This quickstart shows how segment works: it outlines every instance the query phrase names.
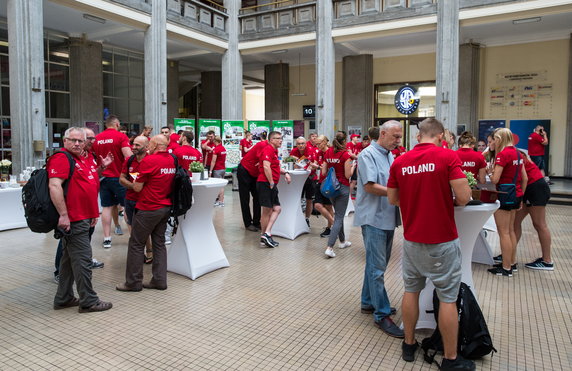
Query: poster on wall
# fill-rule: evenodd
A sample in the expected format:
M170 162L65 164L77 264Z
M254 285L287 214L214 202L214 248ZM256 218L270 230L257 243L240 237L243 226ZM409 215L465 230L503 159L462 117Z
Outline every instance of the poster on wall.
M99 122L90 122L86 121L85 123L85 127L91 129L95 134L96 135L100 133L100 127Z
M279 149L278 156L283 158L288 157L293 147L294 142L293 138L294 130L294 124L293 120L276 120L272 122L272 130L280 132L282 135L282 145Z
M488 135L494 131L495 129L500 128L506 127L506 120L479 120L479 127L478 140L482 140L486 142L487 140Z
M181 118L175 118L174 121L174 128L175 132L178 132L179 130L190 131L194 133L195 133L195 119Z
M304 125L304 121L302 120L295 120L294 123L294 138L297 138L301 136L303 137L304 135L305 130Z
M510 120L510 129L514 135L518 136L518 142L515 147L528 151L528 139L538 125L542 126L546 132L550 144L550 134L551 120ZM544 147L545 148L544 163L546 168L545 171L548 175L549 171L549 144Z
M351 135L356 134L362 137L362 127L360 126L349 126L347 127L348 129L347 135L348 137L348 142L350 139Z
M257 121L248 121L248 129L253 135L252 139L253 143L258 143L261 139L260 135L264 132L269 133L270 131L270 121L266 120L259 120Z
M224 148L225 147L227 154L226 161L226 168L232 168L238 166L241 158L239 149L239 145L240 141L244 138L244 121L240 120L229 121L225 120L226 121L222 121L222 128L223 132L222 139Z
M221 134L221 121L217 119L199 119L198 127L199 137L199 143L207 138L206 137L206 133L211 130L215 131L215 136L220 136Z

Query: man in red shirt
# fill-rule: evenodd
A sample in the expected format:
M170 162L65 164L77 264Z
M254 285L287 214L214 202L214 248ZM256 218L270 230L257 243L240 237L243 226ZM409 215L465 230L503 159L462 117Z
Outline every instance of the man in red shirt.
M79 306L79 313L89 312L104 311L112 308L112 303L100 301L93 288L91 280L92 251L89 236L89 228L96 225L99 212L97 197L99 186L99 182L96 164L91 156L83 156L86 134L83 128L71 127L64 133L64 151L70 153L75 161L75 166L70 179L70 164L66 154L56 154L48 160L47 168L49 180L49 190L51 199L60 216L58 222L58 229L63 232L63 249L60 264L58 288L54 301L54 309L58 310L71 307ZM73 286L74 280L78 291L79 299L74 296ZM64 184L67 180L67 191L64 195ZM111 162L108 157L102 164L107 164Z
M311 132L313 133L310 133L308 138L309 138L306 144L308 148L313 149L317 149L317 146L316 141L318 136L315 132Z
M116 286L117 291L141 291L142 288L163 290L167 289L167 254L165 244L165 233L172 203L170 197L176 170L173 156L167 152L168 140L164 135L157 135L151 139L148 149L149 155L144 157L139 167L139 173L133 184L133 190L139 194L132 223L132 231L129 241L126 266L125 282ZM153 251L152 279L147 283L143 283L143 267L144 261L143 254L146 242L151 235Z
M172 152L177 156L180 166L189 172L189 167L192 162L202 162L202 156L200 152L191 145L194 141L194 133L190 131L185 131L181 133L179 141L180 146Z
M210 171L209 172L211 177L223 179L226 172L226 160L227 152L225 148L222 144L222 140L220 136L215 136L213 141L215 145L214 149L213 149L211 162L209 167ZM224 186L220 191L217 198L215 202L215 206L224 207Z
M237 168L237 176L239 187L239 194L243 221L245 228L250 231L256 232L260 230L260 225L261 211L257 189L257 180L259 173L259 160L261 150L268 145L265 131L260 135L262 140L251 148L242 159ZM252 215L250 209L250 197L252 197Z
M118 205L124 206L125 188L119 184L119 179L122 166L126 158L130 157L132 153L128 137L118 131L120 124L119 119L113 115L109 115L105 122L106 130L96 136L95 142L93 145L93 150L98 157L105 157L110 153L113 157L113 163L106 168L102 174L100 196L102 209L102 224L104 237L103 248L111 248L111 231L112 209ZM116 234L122 234L120 228L116 228Z
M308 169L310 164L314 162L319 150L315 147L311 147L304 137L298 137L296 140L296 147L292 149L290 156L297 158L296 166L299 168ZM315 195L315 182L314 180L315 170L313 167L309 176L306 180L302 192L302 197L305 198L306 202L305 216L308 227L310 227L310 223L309 219L311 215L313 207L313 199Z
M252 148L253 144L252 139L252 134L250 131L246 131L244 135L245 135L245 138L241 139L239 145L239 149L241 153L241 156L244 157L248 151Z
M272 131L269 135L268 145L262 150L260 157L259 174L257 180L257 189L259 198L259 202L262 208L261 224L262 228L261 242L271 248L278 246L278 243L272 239L271 229L281 211L280 202L279 202L277 185L279 181L281 172L285 174L285 178L288 183L292 181L289 173L281 168L278 158L278 149L282 144L282 136L280 132L276 131Z
M455 196L455 204L464 205L470 200L471 192L457 155L451 150L439 147L444 135L443 125L436 119L430 118L422 121L419 125L418 142L414 149L396 158L390 169L390 177L388 181L388 198L391 204L401 207L404 231L403 256L402 267L405 290L402 305L405 338L402 344L402 356L405 361L413 361L418 344L415 339L415 329L419 313L419 294L425 286L426 278L430 278L436 288L440 302L438 320L438 326L443 337L444 355L441 369L475 369L474 363L457 355L458 316L456 302L461 281L461 251L454 218L453 189Z
M537 125L532 134L528 138L528 153L531 159L538 167L541 171L543 176L545 176L545 165L544 161L545 151L545 146L547 146L549 142L546 131L544 129L542 125Z
M209 130L206 135L206 139L201 142L202 156L203 154L204 164L206 169L209 170L210 164L211 166L212 154L215 146L216 146L214 142L215 133L213 130Z

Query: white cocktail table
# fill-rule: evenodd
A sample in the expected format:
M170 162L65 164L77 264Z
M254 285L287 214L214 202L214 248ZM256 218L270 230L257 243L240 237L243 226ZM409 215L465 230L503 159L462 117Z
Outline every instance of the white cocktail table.
M193 184L193 194L194 204L184 217L179 217L179 227L168 252L167 267L168 271L186 276L194 280L200 276L223 267L228 267L229 263L226 257L216 233L213 222L214 203L219 192L228 183L226 179L211 178Z
M306 222L301 206L301 195L304 184L310 173L309 171L303 170L294 170L290 172L292 183L288 184L282 174L278 184L279 200L282 209L272 229L272 235L282 237L293 240L301 234L311 232Z
M0 218L0 231L4 230L28 227L27 226L22 202L22 189L19 185L17 188L12 188L0 189L0 203L1 207Z

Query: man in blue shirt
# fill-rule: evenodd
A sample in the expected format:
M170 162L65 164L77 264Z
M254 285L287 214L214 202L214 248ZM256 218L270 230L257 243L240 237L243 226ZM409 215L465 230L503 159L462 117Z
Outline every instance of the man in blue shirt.
M356 200L354 225L361 226L366 254L366 262L361 301L361 312L366 313L373 313L375 324L388 335L400 338L404 337L403 330L396 326L389 316L395 313L395 308L391 308L389 299L384 284L384 276L391 253L394 231L399 224L399 212L396 206L391 205L387 198L387 185L390 167L393 161L391 150L399 146L403 135L401 123L392 120L384 123L379 129L379 138L361 152L358 158L357 196Z

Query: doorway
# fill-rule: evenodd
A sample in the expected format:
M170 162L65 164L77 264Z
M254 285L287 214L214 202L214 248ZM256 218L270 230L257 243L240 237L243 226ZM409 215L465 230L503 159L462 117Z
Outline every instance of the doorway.
M48 137L48 154L52 154L53 152L63 148L63 140L65 131L70 127L70 119L53 119L51 118L46 120L47 121Z

